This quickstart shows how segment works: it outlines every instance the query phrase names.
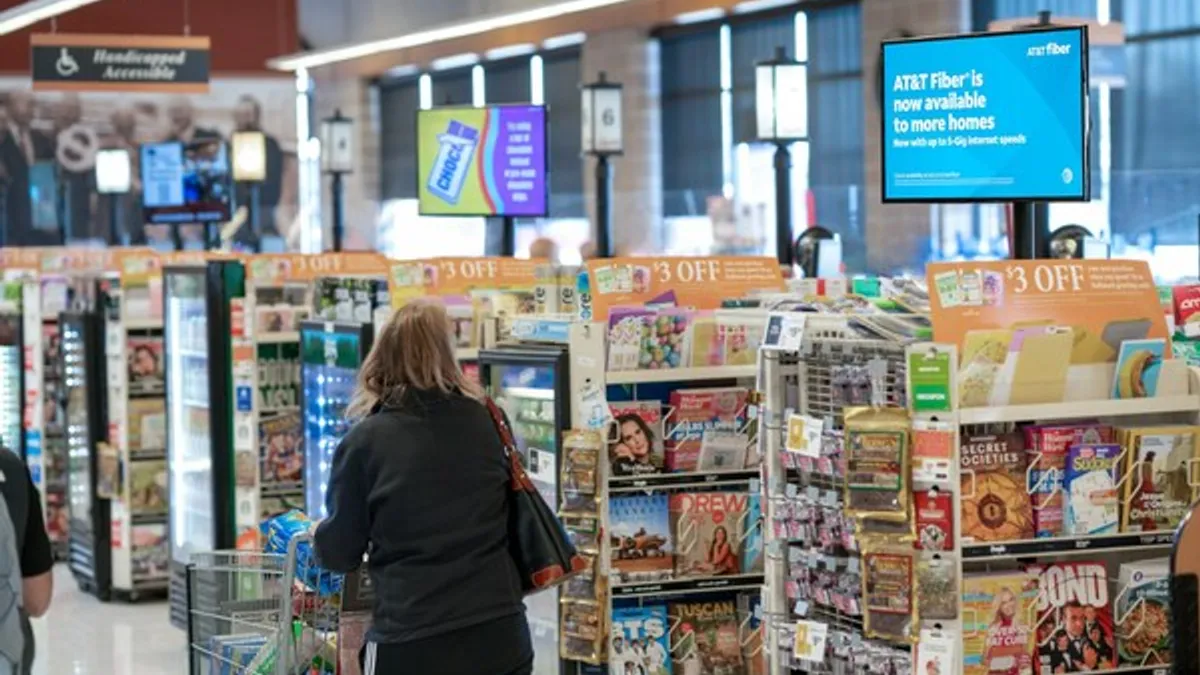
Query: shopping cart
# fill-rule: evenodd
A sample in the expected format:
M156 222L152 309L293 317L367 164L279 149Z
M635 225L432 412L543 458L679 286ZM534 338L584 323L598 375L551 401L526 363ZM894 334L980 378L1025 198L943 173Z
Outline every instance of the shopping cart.
M294 536L285 555L247 551L221 551L194 555L188 568L188 605L189 675L332 675L335 671L341 576L317 568L311 554L301 548L312 545L307 535Z

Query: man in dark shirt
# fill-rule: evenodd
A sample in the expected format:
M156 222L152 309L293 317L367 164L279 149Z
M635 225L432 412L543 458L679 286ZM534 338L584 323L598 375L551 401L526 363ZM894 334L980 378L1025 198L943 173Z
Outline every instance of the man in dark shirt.
M50 541L45 528L39 494L22 459L7 449L0 447L0 491L10 515L16 538L22 582L22 626L25 636L25 653L22 673L31 673L34 654L34 638L29 617L41 617L48 610L53 592L53 559Z

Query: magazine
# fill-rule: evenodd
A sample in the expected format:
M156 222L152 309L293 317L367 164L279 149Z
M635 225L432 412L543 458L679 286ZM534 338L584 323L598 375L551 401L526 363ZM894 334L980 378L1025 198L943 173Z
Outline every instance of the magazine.
M736 600L730 599L720 601L675 603L671 604L668 611L672 625L676 627L672 634L676 643L672 655L675 675L742 675L743 665Z
M1030 567L1030 572L1039 575L1036 613L1037 674L1043 675L1114 670L1117 664L1110 591L1106 566L1100 562L1072 562Z
M616 607L612 612L609 646L609 675L672 675L670 654L668 613L665 605L651 604L638 607Z
M670 522L669 504L666 494L649 495L625 495L613 496L609 501L609 519L612 571L623 582L666 580L672 576L674 567L674 544Z
M746 539L758 529L746 526L750 496L746 493L712 492L708 493L679 493L670 496L670 516L675 525L676 544L675 571L677 577L697 576L701 577L734 575L743 573L743 552Z
M127 345L128 377L129 392L137 394L152 393L160 393L164 391L163 339L159 337L129 337Z
M156 514L165 514L168 509L167 491L168 487L166 460L139 460L130 462L130 508L133 515Z
M685 472L696 471L699 467L705 432L741 433L746 421L748 393L746 389L738 387L701 389L680 389L672 392L670 398L671 413L667 421L666 464L667 471Z
M664 465L664 427L661 401L629 401L609 404L609 408L616 425L617 433L616 442L610 446L610 475L614 477L644 475L661 473Z
M975 574L965 576L962 583L963 649L963 675L997 675L1001 673L1026 674L1032 672L1032 659L1034 640L1031 611L1037 598L1037 577L1023 571L1017 571Z
M262 420L259 424L259 436L261 469L260 478L262 489L297 489L303 482L303 460L301 418L299 411L281 414Z

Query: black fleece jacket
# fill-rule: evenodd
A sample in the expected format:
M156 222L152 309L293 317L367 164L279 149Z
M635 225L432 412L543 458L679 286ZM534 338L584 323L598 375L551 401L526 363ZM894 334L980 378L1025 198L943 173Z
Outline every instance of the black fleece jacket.
M328 518L317 527L314 540L319 560L330 570L349 572L362 564L364 552L369 552L369 572L376 596L370 640L386 644L413 641L524 612L518 572L507 548L507 471L502 446L486 406L463 395L421 391L409 393L397 406L385 407L354 425L335 451L327 498Z

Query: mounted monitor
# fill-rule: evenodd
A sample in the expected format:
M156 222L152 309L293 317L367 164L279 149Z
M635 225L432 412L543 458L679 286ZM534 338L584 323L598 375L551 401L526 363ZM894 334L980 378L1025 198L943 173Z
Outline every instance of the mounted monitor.
M229 155L225 143L217 139L187 143L173 142L142 144L140 155L140 171L143 187L143 208L145 221L150 224L174 224L222 222L230 220L231 180Z
M1089 198L1088 127L1088 47L1085 27L1053 27L1012 32L963 35L884 42L882 46L883 95L882 136L883 202L1085 201Z
M418 111L417 120L419 211L421 215L465 216L538 217L546 215L548 209L547 130L545 106L506 105L502 106L443 108Z

